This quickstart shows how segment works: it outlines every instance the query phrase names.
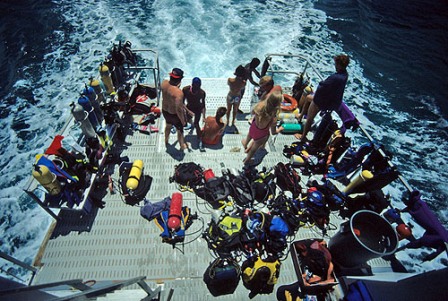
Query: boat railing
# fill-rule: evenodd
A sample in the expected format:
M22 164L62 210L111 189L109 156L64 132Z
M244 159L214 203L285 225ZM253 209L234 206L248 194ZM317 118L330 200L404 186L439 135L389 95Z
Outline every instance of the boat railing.
M132 65L127 63L123 66L124 70L128 71L129 77L123 82L117 83L117 86L129 83L131 83L131 89L128 95L132 95L136 83L142 82L151 86L156 89L157 101L157 106L159 106L161 97L161 90L159 56L157 51L152 49L133 49L132 51L138 55L137 65ZM31 175L23 189L28 196L29 196L37 203L51 216L55 219L59 219L57 213L52 209L59 209L48 207L36 191L39 190L39 182ZM83 199L80 204L68 209L83 210L87 213L91 211L91 205L88 201L88 196L93 183L96 179L98 173L92 175L91 181L89 187L85 189ZM69 131L77 124L71 114L62 128L57 134L65 137L70 136ZM116 126L112 125L105 128L111 141L116 133ZM99 170L104 164L110 145L108 145L104 151L103 156L99 164ZM107 101L115 101L116 94L106 95L105 89L103 89L104 97ZM85 142L82 132L76 142L83 147Z
M134 70L139 72L135 80L137 81L140 79L141 71L150 71L152 78L154 87L157 91L157 107L160 103L161 93L161 82L160 73L159 56L157 51L152 49L133 49L133 52L140 54L148 54L152 55L152 56L146 66L132 66L130 65L125 68L129 70ZM132 94L132 91L129 93Z
M20 267L28 271L29 272L31 272L31 276L28 282L28 286L29 285L33 282L34 277L38 270L34 267L7 254L3 252L0 252L0 258L10 262L15 265ZM8 275L18 279L22 282L24 282L24 280L19 278L13 273L7 270L2 270L2 272Z
M129 286L136 284L143 290L145 291L147 295L143 300L159 300L158 297L161 291L161 287L158 287L153 291L145 281L146 277L145 276L141 276L122 281L114 281L110 284L102 284L92 280L90 281L84 282L80 279L67 280L37 285L21 286L4 290L0 290L0 296L6 297L13 296L18 300L28 300L29 294L30 292L39 293L46 293L48 298L51 296L51 300L56 301L83 300L87 300L105 295ZM61 297L52 294L52 289L58 289L60 292L65 286L71 293ZM92 286L88 285L90 282L94 284Z
M274 78L276 74L278 75L285 74L289 74L297 76L308 76L313 75L320 81L324 80L323 76L313 64L307 56L303 55L284 54L278 53L274 53L270 54L267 54L264 61L262 69L262 74L269 74ZM298 71L281 69L281 64L275 63L282 59L297 59L302 62L297 62L302 66L302 71ZM362 124L358 124L360 129L364 135L372 144L375 140L369 133ZM412 193L413 189L405 178L399 173L398 178L408 191ZM382 149L378 149L379 152L383 157L387 159L388 164L391 168L395 168L394 164L390 161L385 153ZM289 66L291 64L286 64Z

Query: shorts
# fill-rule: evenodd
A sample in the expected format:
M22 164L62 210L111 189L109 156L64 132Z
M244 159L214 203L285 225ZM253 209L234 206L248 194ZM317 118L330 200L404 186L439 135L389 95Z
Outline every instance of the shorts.
M167 124L171 124L174 125L175 128L182 133L183 133L183 125L177 115L178 114L171 114L164 110L162 110L162 113L164 117Z
M237 104L239 103L241 99L240 95L234 96L233 96L229 94L228 94L227 98L227 102L231 104Z

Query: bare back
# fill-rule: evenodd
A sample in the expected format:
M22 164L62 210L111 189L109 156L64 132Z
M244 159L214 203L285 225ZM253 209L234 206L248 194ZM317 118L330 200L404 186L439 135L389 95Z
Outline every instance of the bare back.
M241 95L241 91L246 85L246 80L244 80L239 77L234 77L236 78L228 78L228 83L230 90L230 94L233 96L239 96Z
M164 80L161 85L163 102L162 103L162 110L167 112L171 114L176 114L179 118L184 125L185 123L184 105L183 101L184 95L182 91L178 86L174 86L170 84L168 80Z

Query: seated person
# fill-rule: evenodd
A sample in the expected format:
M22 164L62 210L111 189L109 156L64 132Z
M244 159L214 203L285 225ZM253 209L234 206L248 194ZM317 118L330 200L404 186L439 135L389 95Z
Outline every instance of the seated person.
M296 243L296 248L298 252L300 259L302 271L303 272L302 276L304 285L307 286L317 282L321 284L325 283L336 282L332 275L333 271L333 265L331 261L331 255L329 251L326 246L326 242L324 241L315 240L315 241L309 244L300 242Z
M227 113L227 109L224 107L219 107L216 112L216 116L208 116L205 120L205 124L202 130L202 134L201 139L199 146L200 150L203 151L203 144L215 145L218 144L221 137L224 131L226 124L222 120L223 116Z

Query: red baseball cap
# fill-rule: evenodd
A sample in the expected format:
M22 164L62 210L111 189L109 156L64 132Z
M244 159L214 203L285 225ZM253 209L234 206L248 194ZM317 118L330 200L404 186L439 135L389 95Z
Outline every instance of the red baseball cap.
M184 74L183 70L182 70L178 68L173 68L171 73L169 73L170 77L174 78L179 79L183 78L183 72Z

